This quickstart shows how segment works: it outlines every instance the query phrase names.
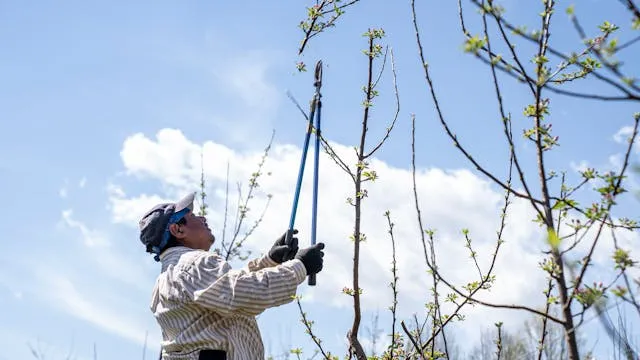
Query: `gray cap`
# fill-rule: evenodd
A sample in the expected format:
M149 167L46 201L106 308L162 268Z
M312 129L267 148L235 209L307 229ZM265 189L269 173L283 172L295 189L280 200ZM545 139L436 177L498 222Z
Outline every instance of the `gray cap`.
M188 210L192 211L195 193L191 193L175 203L167 203L157 204L146 213L139 222L140 240L144 246L145 245L148 252L156 254L156 261L159 260L158 256L167 244L168 236L164 234L168 229L170 222L178 221ZM177 214L177 218L171 218Z

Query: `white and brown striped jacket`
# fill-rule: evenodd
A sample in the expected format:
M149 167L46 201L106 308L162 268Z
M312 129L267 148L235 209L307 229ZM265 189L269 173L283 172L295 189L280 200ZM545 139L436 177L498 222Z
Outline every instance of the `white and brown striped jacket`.
M288 303L293 300L298 285L304 281L307 272L301 260L291 260L279 265L266 256L250 261L244 269L232 269L228 262L216 254L202 250L196 250L185 247L172 247L161 254L162 272L158 277L153 291L150 308L162 330L162 360L198 360L199 349L215 349L227 351L227 360L264 360L264 347L255 317L266 309Z

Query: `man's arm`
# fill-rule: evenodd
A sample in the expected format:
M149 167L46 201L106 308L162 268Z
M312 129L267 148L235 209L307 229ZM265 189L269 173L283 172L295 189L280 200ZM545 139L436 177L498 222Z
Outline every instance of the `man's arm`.
M253 259L247 263L247 269L252 272L261 270L262 269L275 266L279 263L270 258L268 254L264 254L262 257Z
M251 260L247 265L248 271L258 271L264 268L275 266L289 260L293 259L298 250L298 239L296 235L299 231L295 229L292 232L288 231L283 234L277 239L268 253L259 258ZM291 237L287 243L287 238L288 234Z
M279 265L265 268L257 271L251 271L246 268L238 270L231 269L230 265L219 257L212 254L207 254L196 260L193 267L185 278L188 295L194 302L224 315L239 314L250 316L258 315L266 309L290 302L296 293L297 286L303 282L307 274L305 266L299 259L290 260Z

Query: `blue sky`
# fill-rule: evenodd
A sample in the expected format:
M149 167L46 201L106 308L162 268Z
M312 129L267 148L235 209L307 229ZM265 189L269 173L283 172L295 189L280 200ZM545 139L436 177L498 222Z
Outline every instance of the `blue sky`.
M231 161L232 181L246 182L272 132L276 130L275 146L266 166L274 173L262 181L264 193L257 194L256 216L267 191L275 196L265 221L248 244L257 253L264 251L287 226L305 124L285 93L289 91L305 106L312 93L311 72L297 73L294 63L303 60L311 70L318 59L324 60L323 132L345 154L358 142L366 58L359 51L367 45L361 35L370 27L383 27L394 50L401 103L398 125L372 165L382 177L370 190L364 225L370 239L363 262L366 310L362 332L377 309L383 330L388 331L389 243L380 214L393 208L399 233L402 316L421 311L427 289L410 194L410 114L416 113L418 132L417 153L421 195L427 226L441 229L444 267L454 279L469 279L459 229L470 227L486 257L490 252L502 192L484 180L452 146L438 122L418 60L408 1L369 0L349 9L336 28L312 40L302 58L296 55L302 35L297 26L310 2L283 1L277 6L265 1L210 2L44 2L32 3L3 1L0 5L0 80L0 103L5 135L0 143L0 179L7 208L0 222L5 238L0 260L0 335L1 359L29 359L29 344L39 341L53 358L62 358L71 347L80 360L91 358L95 342L99 359L141 358L147 330L147 358L156 356L159 331L148 309L149 296L158 267L138 243L135 221L146 207L158 199L175 199L197 188L201 149L210 186L211 221L220 238L226 161ZM418 4L424 44L441 105L455 132L483 164L503 177L507 155L488 69L463 51L455 3ZM316 288L301 287L308 311L328 349L342 355L351 312L347 298L338 291L348 285L350 210L344 202L350 188L345 176L323 156L318 237L327 243L326 265ZM608 169L625 148L613 136L631 123L638 104L584 101L554 96L551 104L553 125L562 145L547 161L552 168L574 174L580 163ZM492 295L505 302L530 300L540 292L522 278L543 279L535 276L540 240L525 204L516 204L510 238L498 270L504 281ZM313 348L300 323L295 303L265 312L259 319L268 351L275 355L290 347ZM575 8L590 33L605 18L627 29L630 20L622 7L594 0L582 2ZM371 144L382 135L394 112L391 76L387 66L370 124ZM518 130L526 123L521 110L531 101L525 88L504 80L504 97ZM557 47L580 50L577 37L559 4L552 39ZM539 2L502 1L514 22L538 26ZM461 334L474 334L497 318L510 319L513 313L474 310ZM309 170L297 217L302 235L309 227ZM594 325L586 340L604 353L608 342ZM518 149L527 168L534 164L533 147L518 139ZM617 215L633 217L638 200L627 195ZM468 25L476 34L481 31L474 9L467 3ZM575 86L586 91L595 89L596 83L585 81ZM638 74L638 65L628 60L625 69ZM627 60L638 54L633 48L622 54ZM626 238L638 250L637 233ZM604 265L608 254L604 248L600 257ZM512 327L525 318L513 317Z

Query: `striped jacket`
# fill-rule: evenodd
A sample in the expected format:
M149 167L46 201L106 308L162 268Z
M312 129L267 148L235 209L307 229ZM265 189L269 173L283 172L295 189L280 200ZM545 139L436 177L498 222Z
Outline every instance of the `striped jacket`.
M255 317L266 309L288 303L293 299L298 285L302 283L306 276L306 269L300 260L291 260L279 265L266 256L250 261L245 268L237 270L231 268L228 262L216 254L202 250L196 250L185 247L173 247L166 250L161 256L162 270L153 289L150 308L162 330L162 360L198 360L199 349L215 349L227 351L227 360L253 360L264 359L264 347Z

